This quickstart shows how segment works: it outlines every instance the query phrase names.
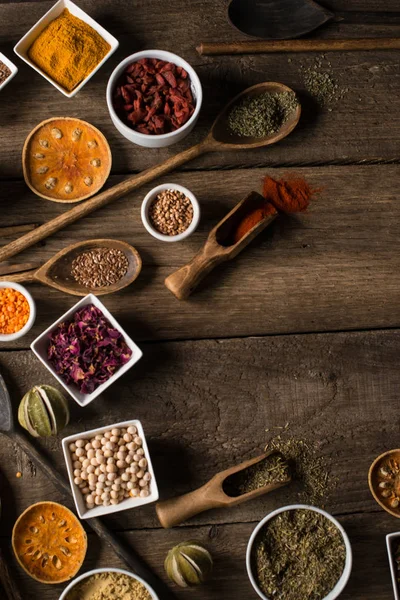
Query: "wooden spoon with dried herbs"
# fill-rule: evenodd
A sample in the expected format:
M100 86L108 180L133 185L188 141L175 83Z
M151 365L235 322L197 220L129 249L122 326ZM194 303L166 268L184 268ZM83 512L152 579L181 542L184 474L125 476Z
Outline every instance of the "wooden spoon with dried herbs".
M266 494L288 484L291 480L290 468L283 456L275 451L272 451L225 470L217 474L203 486L193 492L157 503L156 510L161 525L165 528L173 527L204 511L214 508L232 507Z

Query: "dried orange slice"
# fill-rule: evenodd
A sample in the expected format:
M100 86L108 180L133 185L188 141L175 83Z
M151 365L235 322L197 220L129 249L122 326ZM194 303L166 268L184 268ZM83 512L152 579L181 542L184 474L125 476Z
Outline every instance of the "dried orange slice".
M22 158L24 177L27 184L37 195L49 200L67 203L78 202L95 194L104 184L108 177L111 167L111 153L107 140L99 130L90 124L79 119L66 117L60 117L44 121L34 128L25 141Z
M23 512L14 525L12 536L12 544L15 555L20 565L31 577L40 582L50 584L56 584L67 581L74 577L82 565L87 551L87 536L77 517L66 506L53 502L40 502L31 506Z

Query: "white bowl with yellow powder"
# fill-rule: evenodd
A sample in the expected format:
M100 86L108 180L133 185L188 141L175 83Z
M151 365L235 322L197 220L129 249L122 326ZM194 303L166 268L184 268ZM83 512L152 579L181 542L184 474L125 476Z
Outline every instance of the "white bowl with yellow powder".
M21 39L14 48L15 53L67 97L72 98L101 67L115 51L119 45L119 41L81 9L70 0L59 0ZM42 48L50 48L47 55ZM37 62L31 57L37 55ZM35 54L31 51L35 47ZM67 21L62 18L67 17Z
M115 600L119 599L123 600L127 599L142 600L160 600L154 591L151 586L138 576L125 570L114 568L109 569L105 568L101 568L92 570L74 579L66 588L60 596L59 600L100 600Z

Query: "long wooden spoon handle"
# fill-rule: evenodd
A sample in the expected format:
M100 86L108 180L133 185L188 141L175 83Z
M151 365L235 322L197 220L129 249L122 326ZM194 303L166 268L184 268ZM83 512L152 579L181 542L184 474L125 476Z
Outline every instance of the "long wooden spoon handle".
M213 253L208 254L206 245L190 262L167 277L164 282L167 288L180 300L186 299L195 289L204 277L214 269L217 265L226 260L224 255L218 256Z
M207 497L207 488L204 486L196 490L184 495L156 503L156 512L160 522L164 528L169 528L174 527L200 513L220 505Z
M4 600L23 600L17 588L14 580L11 576L10 570L7 561L5 560L4 553L0 547L0 580L5 596L1 595Z
M103 540L111 546L116 554L129 566L131 570L140 576L152 586L160 598L168 600L176 600L175 595L171 592L166 584L153 573L140 556L131 548L124 543L111 531L106 526L99 518L87 519L86 524L92 528L98 535ZM12 439L16 442L35 464L39 467L58 490L64 495L68 501L71 497L71 490L68 482L43 455L39 453L36 449L26 437L17 431L14 431L11 435Z
M359 39L314 39L310 40L304 39L292 40L256 41L249 41L226 43L201 43L197 48L198 54L203 55L243 54L264 53L293 52L313 52L336 51L390 50L395 50L400 49L400 38L361 38Z
M0 281L7 281L19 283L28 282L30 282L34 281L34 276L37 270L38 269L33 269L33 270L16 273L11 274L2 276L0 277Z
M133 176L106 190L73 208L6 245L0 249L0 261L6 260L78 220L110 202L123 196L145 184L179 167L189 161L212 149L212 138L207 138L200 143L137 175Z

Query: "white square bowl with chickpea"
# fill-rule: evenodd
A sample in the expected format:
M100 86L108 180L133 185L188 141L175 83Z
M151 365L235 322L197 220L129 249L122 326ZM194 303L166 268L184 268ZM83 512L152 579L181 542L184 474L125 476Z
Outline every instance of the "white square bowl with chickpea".
M67 437L62 440L62 445L72 491L78 515L82 519L97 517L133 508L157 501L159 497L158 489L142 425L137 419L96 429Z

